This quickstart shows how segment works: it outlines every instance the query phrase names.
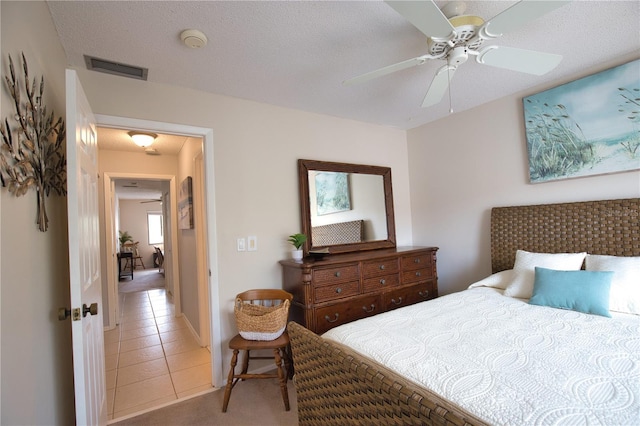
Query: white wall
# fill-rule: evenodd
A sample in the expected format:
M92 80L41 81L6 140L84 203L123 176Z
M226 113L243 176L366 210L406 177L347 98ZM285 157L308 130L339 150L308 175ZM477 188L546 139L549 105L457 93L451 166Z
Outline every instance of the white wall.
M178 229L181 304L182 312L191 325L194 331L200 336L200 330L199 317L197 269L196 232L203 232L197 228L194 221L194 227L191 229ZM195 178L194 167L194 159L198 153L202 152L202 139L189 138L183 146L178 156L178 173L176 182L178 187L178 194L181 183L189 176Z
M38 231L36 223L36 192L32 190L17 199L4 188L0 188L0 268L1 330L0 337L1 359L1 425L68 425L74 423L73 381L70 320L57 321L57 307L70 307L69 288L66 197L48 196L46 203L50 229L45 233ZM21 2L1 1L0 5L1 23L1 121L7 118L13 128L14 104L7 91L4 76L8 74L8 54L12 57L17 75L22 77L21 52L26 56L30 78L45 76L44 104L58 116L65 117L65 73L66 59L44 2Z
M162 212L162 206L160 202L141 203L142 200L132 200L124 199L119 201L120 223L120 230L129 232L135 242L138 241L138 250L146 269L153 269L153 254L155 253L154 246L148 243L148 229L147 212ZM137 269L143 270L139 261L136 261Z
M301 158L387 166L392 168L398 245L411 244L411 223L407 161L406 132L393 129L216 95L92 72L78 69L79 76L94 112L98 114L189 125L213 129L216 188L207 195L216 199L219 299L222 312L221 316L223 367L226 372L230 356L226 343L236 332L232 308L235 295L249 288L280 288L282 278L278 260L289 257L290 247L286 240L287 236L301 229L298 197L297 160ZM236 238L257 235L258 251L236 252Z
M640 171L534 184L529 184L526 144L524 128L522 98L639 57L640 51L614 61L604 64L564 81L560 81L496 101L478 108L456 114L408 132L410 177L414 243L420 245L432 245L440 247L438 254L439 287L441 294L462 290L471 283L491 273L489 228L491 208L497 206L521 205L636 197L640 196Z

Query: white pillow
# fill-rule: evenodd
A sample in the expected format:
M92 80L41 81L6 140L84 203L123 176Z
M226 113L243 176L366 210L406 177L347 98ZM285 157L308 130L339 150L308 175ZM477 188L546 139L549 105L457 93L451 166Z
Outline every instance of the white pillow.
M505 290L503 294L506 296L528 299L532 296L535 277L535 266L539 267L557 270L580 270L587 252L575 253L534 253L521 250L517 250L516 255L513 278L511 283Z
M511 283L513 274L513 269L509 269L495 273L485 278L470 285L468 288L483 287L489 287L501 289L505 289Z
M614 271L610 292L609 310L640 315L640 257L611 256L603 255L587 255L586 260L586 270L593 271Z

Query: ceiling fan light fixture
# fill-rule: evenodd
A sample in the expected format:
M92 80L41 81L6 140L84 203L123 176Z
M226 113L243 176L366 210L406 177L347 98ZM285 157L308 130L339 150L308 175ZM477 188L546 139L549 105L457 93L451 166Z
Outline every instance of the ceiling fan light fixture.
M456 28L463 26L471 26L477 28L483 25L485 21L480 17L472 15L462 15L460 16L456 16L449 19L449 21L454 28L458 29Z
M143 148L150 146L154 142L158 135L154 133L136 131L127 132L135 144Z
M466 3L462 1L451 1L444 5L441 10L444 15L449 19L453 17L462 15L466 10Z

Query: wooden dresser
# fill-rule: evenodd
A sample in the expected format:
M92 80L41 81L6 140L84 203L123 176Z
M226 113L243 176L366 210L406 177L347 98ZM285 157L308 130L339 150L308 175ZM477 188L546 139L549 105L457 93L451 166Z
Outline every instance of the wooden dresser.
M339 325L369 316L437 297L436 247L399 247L391 249L372 250L354 253L333 254L321 259L307 257L300 261L290 260L280 260L283 270L283 289L293 294L294 298L290 310L290 319L319 334Z

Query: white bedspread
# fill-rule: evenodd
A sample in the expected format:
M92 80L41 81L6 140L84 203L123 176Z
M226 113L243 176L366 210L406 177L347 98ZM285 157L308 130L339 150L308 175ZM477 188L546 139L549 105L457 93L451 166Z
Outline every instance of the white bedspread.
M622 314L609 318L532 305L521 300L502 296L501 292L491 288L474 288L343 325L326 332L323 337L345 344L451 401L490 424L501 425L555 425L578 424L603 425L640 425L640 317Z

